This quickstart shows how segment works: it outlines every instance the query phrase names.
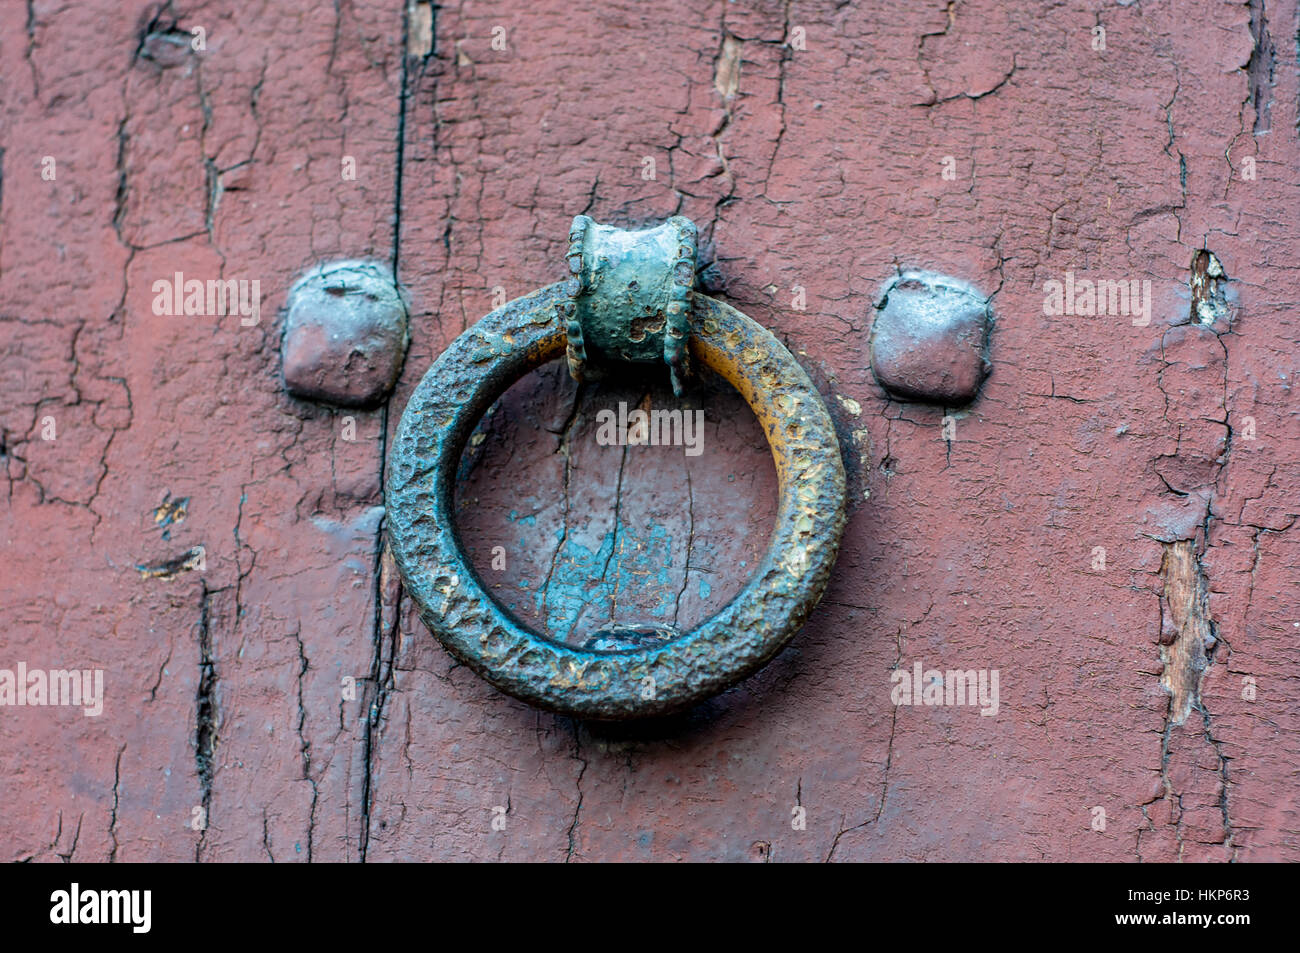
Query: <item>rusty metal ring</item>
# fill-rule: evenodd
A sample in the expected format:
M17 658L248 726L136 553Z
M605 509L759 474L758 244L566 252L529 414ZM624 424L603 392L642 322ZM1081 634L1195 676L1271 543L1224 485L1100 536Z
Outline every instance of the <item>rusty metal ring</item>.
M387 527L395 562L425 624L451 654L502 691L546 709L589 719L619 719L667 713L718 693L762 667L790 641L821 597L837 554L845 518L845 477L834 427L820 395L793 356L762 326L727 304L696 294L691 302L690 359L721 373L747 400L768 435L780 486L777 517L766 555L748 584L717 614L669 642L647 648L603 652L566 646L528 630L496 603L463 552L455 529L453 499L460 455L478 420L508 387L532 369L565 355L567 338L559 307L571 296L572 284L560 281L492 311L456 339L428 370L405 408L392 448L387 483Z

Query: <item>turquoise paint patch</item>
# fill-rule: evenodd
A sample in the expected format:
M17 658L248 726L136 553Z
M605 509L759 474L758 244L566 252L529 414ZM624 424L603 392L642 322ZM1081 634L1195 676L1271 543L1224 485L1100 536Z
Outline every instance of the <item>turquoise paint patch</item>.
M545 615L546 630L558 638L565 637L588 605L593 605L593 619L607 619L613 595L599 580L600 570L610 558L613 548L613 534L607 532L599 549L595 551L566 539L562 543L557 553L546 585L536 591L534 598L536 612Z
M620 521L617 533L618 552L614 550L616 533L606 533L598 550L593 551L569 539L563 530L556 533L559 544L547 585L536 591L534 598L537 612L545 616L547 630L557 637L566 637L586 609L585 624L593 626L609 619L616 595L619 606L635 601L643 607L630 614L619 612L618 622L645 621L647 616L656 619L671 618L676 609L677 589L672 582L672 539L666 527L655 524L642 536ZM653 595L646 600L647 590Z

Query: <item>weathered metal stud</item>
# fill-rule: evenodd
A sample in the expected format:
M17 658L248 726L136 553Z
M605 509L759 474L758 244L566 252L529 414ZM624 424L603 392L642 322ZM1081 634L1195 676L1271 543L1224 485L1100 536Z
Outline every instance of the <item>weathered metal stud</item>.
M871 335L871 366L879 384L896 397L956 407L972 401L991 368L987 356L990 310L988 300L963 281L923 271L905 271L887 283L878 300Z
M693 293L695 226L683 218L646 231L630 232L598 225L579 215L570 234L569 279L534 291L491 312L457 338L429 369L406 405L389 455L387 529L396 564L425 624L452 654L500 690L547 709L589 719L623 719L671 712L722 691L759 669L790 641L821 597L837 554L845 518L845 476L834 427L821 397L795 359L765 328L727 304ZM664 627L604 626L576 648L532 632L497 604L461 549L454 523L453 495L459 459L475 425L491 404L525 373L565 354L576 376L593 360L667 361L678 386L688 360L718 372L744 396L768 434L780 487L776 524L763 561L741 592L717 614L685 633Z
M407 307L388 267L368 261L338 261L315 267L300 278L290 290L282 343L282 365L286 389L296 397L350 407L369 407L385 399L399 376L409 341Z

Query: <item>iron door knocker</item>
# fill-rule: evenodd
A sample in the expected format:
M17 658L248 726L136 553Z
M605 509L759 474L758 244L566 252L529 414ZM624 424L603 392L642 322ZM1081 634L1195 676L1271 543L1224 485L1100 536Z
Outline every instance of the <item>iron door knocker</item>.
M621 719L666 713L715 695L757 670L789 643L822 595L839 548L845 517L845 477L835 430L820 395L793 356L766 329L728 304L695 293L696 227L680 216L646 231L624 231L577 216L570 231L569 278L508 302L462 333L431 366L409 400L397 430L387 478L387 529L397 567L428 628L454 656L500 690L549 710L589 719ZM611 650L566 646L525 628L496 603L462 551L454 522L454 481L462 451L480 417L519 377L564 354L577 380L591 359L667 362L677 394L692 361L713 369L740 391L768 435L779 483L778 512L767 552L747 585L718 613L685 633L667 629L655 643Z

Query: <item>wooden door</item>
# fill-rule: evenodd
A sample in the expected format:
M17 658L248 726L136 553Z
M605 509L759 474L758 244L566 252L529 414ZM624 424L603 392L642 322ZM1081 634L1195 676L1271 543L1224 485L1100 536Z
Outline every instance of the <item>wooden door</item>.
M1291 0L1108 4L734 2L437 4L391 0L170 3L29 0L0 10L0 539L0 669L101 671L103 712L36 703L0 712L0 842L5 860L1260 860L1297 858L1299 470L1292 385L1297 373L1297 8ZM541 712L497 692L444 652L419 621L385 549L383 480L388 443L411 391L439 352L494 305L562 278L569 220L578 213L630 228L685 214L701 229L700 288L769 326L807 368L835 419L849 476L851 516L826 598L791 646L759 674L691 712L653 723L601 727ZM464 464L458 506L465 543L504 606L557 638L598 619L700 621L733 597L764 548L777 492L763 433L738 396L703 381L684 400L706 412L703 451L598 445L594 417L602 408L671 401L662 374L621 374L580 391L557 364L517 384L485 422ZM288 395L280 371L287 290L307 268L339 258L382 263L409 294L411 344L394 395L377 409L353 410ZM910 267L963 279L992 301L991 372L973 403L952 408L891 397L870 369L871 325L884 283ZM185 278L258 281L259 316L157 313L155 283ZM1082 281L1120 283L1147 295L1149 321L1079 297ZM982 704L959 704L931 687L968 671L998 690Z

